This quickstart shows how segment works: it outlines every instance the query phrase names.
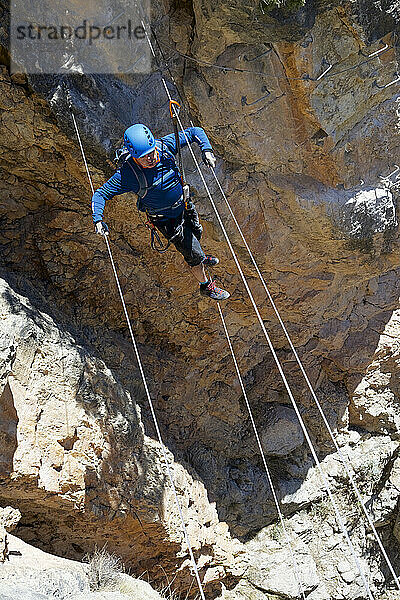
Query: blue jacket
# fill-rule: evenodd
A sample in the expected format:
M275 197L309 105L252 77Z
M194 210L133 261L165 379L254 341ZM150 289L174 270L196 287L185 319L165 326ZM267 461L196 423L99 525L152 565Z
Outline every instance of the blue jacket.
M142 169L149 187L146 195L140 202L143 208L151 214L161 214L167 217L177 217L183 212L182 185L178 168L174 157L177 153L175 138L174 134L170 134L157 141L157 146L160 150L160 160L154 167ZM137 193L139 189L139 183L134 173L128 163L133 158L128 158L109 180L96 190L92 198L92 207L93 219L95 223L102 220L106 201L117 195L127 192ZM203 129L199 127L190 127L184 130L190 143L197 142L202 151L212 151L211 145ZM179 131L179 136L181 147L187 146L187 142L183 133Z

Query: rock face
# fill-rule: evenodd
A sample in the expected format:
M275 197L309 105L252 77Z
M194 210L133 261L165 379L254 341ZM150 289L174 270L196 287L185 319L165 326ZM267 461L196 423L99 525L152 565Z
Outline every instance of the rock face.
M138 406L101 360L82 346L69 332L59 330L50 315L39 311L25 298L16 294L6 282L1 280L0 311L2 321L0 378L3 382L3 392L0 398L1 453L6 455L9 447L15 448L7 472L3 472L0 482L2 499L17 502L25 516L19 530L24 537L64 556L82 555L95 545L106 545L138 570L148 569L159 552L176 567L188 560L185 549L179 559L175 555L183 540L177 508L165 471L159 444L144 434ZM204 486L196 480L168 454L194 550L203 555L202 548L220 539L217 562L230 564L236 543L229 538L226 525L219 523L215 507L209 503ZM204 573L213 568L213 551L208 551L201 559ZM9 413L14 415L13 421L8 420Z
M97 563L91 558L87 564L83 564L51 555L25 543L14 536L10 536L10 546L12 554L9 561L0 572L0 600L14 600L18 598L30 600L44 600L56 597L62 600L121 600L162 600L162 596L153 589L146 581L134 579L112 567L112 556L102 553L102 564ZM94 569L98 577L96 586L91 584Z
M351 421L354 425L361 426L367 430L376 433L398 433L400 425L399 416L399 391L398 387L399 349L399 341L400 315L397 309L392 315L386 326L377 346L375 354L363 378L355 390L349 408Z
M308 2L298 12L263 12L261 3L195 1L153 5L154 29L194 119L207 130L219 158L217 172L288 329L338 441L355 464L357 479L392 559L396 562L398 488L397 307L400 292L397 226L399 121L397 85L391 85L397 66L398 3ZM66 100L68 94L81 131L95 187L111 174L110 154L125 126L134 121L147 122L158 136L171 128L158 74L111 77L71 75L64 77L9 75L6 21L0 31L2 46L0 84L1 227L0 426L0 499L21 509L23 516L18 535L58 554L74 558L105 542L139 574L146 570L155 581L161 580L159 562L181 590L195 594L179 521L103 241L92 233L89 189ZM232 598L298 597L297 578L287 575L287 539L277 524L276 510L216 308L200 297L179 256L172 251L160 258L150 251L146 232L136 214L134 196L115 198L106 209L111 245L173 470L185 519L209 596ZM220 257L222 280L233 296L224 309L225 317L298 562L301 581L310 599L367 597L348 550L343 550L341 537L290 402L195 169L188 165L187 171L205 227L205 248ZM343 469L286 341L210 173L206 176L300 407L301 413L325 468L375 593L383 594L390 575L381 563L377 548L357 510ZM4 21L8 8L0 1Z
M9 548L8 537L7 533L13 530L17 525L21 517L20 511L8 506L8 507L0 509L0 563L4 563L9 557Z

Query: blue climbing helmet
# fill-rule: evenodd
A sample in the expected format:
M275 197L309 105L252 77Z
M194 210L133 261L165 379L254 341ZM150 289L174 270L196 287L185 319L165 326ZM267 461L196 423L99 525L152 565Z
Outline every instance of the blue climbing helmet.
M124 136L124 142L126 147L134 158L140 158L155 149L156 145L155 139L149 128L142 124L135 124L126 129Z

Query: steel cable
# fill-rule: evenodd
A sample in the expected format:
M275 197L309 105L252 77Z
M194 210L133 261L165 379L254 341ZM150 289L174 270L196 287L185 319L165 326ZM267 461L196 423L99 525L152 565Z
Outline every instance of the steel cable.
M258 275L277 318L291 349L309 390L322 418L331 439L339 456L367 520L397 586L400 591L400 583L371 518L362 499L360 492L348 465L352 468L351 462L346 459L338 444L313 387L306 372L302 362L296 350L267 285L250 248L223 189L218 179L214 169L212 169L213 174L231 215Z
M116 269L107 235L103 235L107 248L120 297L136 357L146 394L153 420L159 442L161 447L164 460L167 470L168 477L173 491L176 505L178 510L184 536L188 549L191 561L202 600L205 600L205 597L196 562L194 556L183 514L180 504L165 446L163 442L156 415L141 360L134 334ZM93 184L75 117L71 109L71 113L77 136L82 155L92 192L94 194L94 188Z
M301 597L305 600L305 593L303 588L298 570L299 570L294 554L290 540L289 534L286 527L276 491L275 490L262 445L256 425L251 407L240 371L223 314L219 302L217 304L224 331L226 336L227 342L230 349L235 368L251 422L255 436L262 460L274 501L282 528L289 548L294 575L298 586Z
M333 497L327 478L326 478L308 432L306 428L288 382L284 373L272 342L266 329L258 308L230 240L197 160L186 134L179 115L174 108L175 115L179 124L181 130L185 138L190 152L218 221L240 275L257 317L287 392L300 424L304 435L334 510L337 521L347 541L354 561L359 572L367 592L369 599L373 600L373 596L371 592L370 587L360 563L336 503ZM157 60L155 53L144 22L142 20L142 26L145 32L146 38L152 53L153 57ZM161 74L161 79L163 86L170 101L172 101L172 97L170 93L166 81Z
M378 534L371 517L366 508L357 485L349 468L353 469L350 461L345 457L336 441L335 437L311 383L295 348L266 283L264 278L261 273L240 226L235 216L224 191L218 179L213 167L212 172L218 186L249 255L279 322L301 371L315 403L320 413L327 430L345 470L351 484L354 490L359 503L376 540L387 565L394 579L396 586L400 591L400 582L396 574L393 566ZM392 49L397 47L397 45L389 46L386 43L386 48L377 51L368 56L366 60L359 63L353 67L334 72L329 75L326 72L325 76L331 76L357 68L362 65L371 62L377 55L381 55ZM165 58L156 35L153 29L151 29L159 50L164 61ZM167 47L174 51L174 49L164 44ZM208 66L220 66L208 64ZM176 50L175 50L179 54L183 54ZM177 88L175 81L173 82Z

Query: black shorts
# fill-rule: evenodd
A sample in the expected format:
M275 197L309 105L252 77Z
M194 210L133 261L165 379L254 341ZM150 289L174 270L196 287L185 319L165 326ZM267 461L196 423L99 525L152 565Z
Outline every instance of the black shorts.
M205 255L200 243L194 233L189 221L185 219L183 213L176 218L171 218L149 217L156 227L166 239L170 241L183 256L187 264L191 267L197 266L203 262Z

